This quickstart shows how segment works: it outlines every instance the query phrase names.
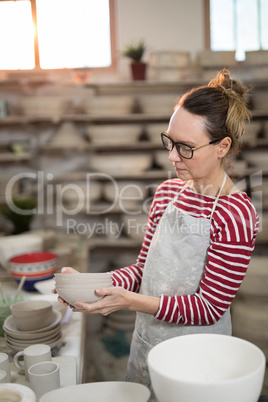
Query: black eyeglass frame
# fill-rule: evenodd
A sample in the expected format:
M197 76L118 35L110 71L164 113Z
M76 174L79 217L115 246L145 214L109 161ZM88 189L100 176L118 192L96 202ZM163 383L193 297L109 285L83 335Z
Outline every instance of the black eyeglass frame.
M220 141L222 140L213 140L206 144L194 147L190 145L184 143L178 142L173 141L165 132L161 132L161 139L164 147L170 152L174 149L174 145L175 146L178 153L182 158L187 159L192 159L194 151L202 148ZM186 157L180 154L180 146L183 146L181 145L188 147L191 151L191 155L190 157ZM167 148L164 142L163 136L164 137L166 137L172 144L172 148L170 149Z

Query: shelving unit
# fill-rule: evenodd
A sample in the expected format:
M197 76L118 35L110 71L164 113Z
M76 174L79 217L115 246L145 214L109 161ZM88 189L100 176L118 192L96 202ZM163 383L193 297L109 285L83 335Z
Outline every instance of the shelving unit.
M125 115L107 115L103 114L93 115L70 112L60 116L47 116L43 113L39 116L8 115L0 120L0 130L4 130L9 133L9 140L12 140L13 130L19 130L22 137L28 136L35 141L34 152L20 155L10 153L6 154L0 154L0 163L7 169L9 165L13 167L22 163L32 169L37 171L45 168L48 172L50 165L50 159L54 161L54 167L59 157L59 168L63 159L69 161L73 158L90 159L91 155L102 153L120 153L125 154L129 152L153 154L163 149L159 135L159 143L150 141L146 134L146 128L148 124L163 123L163 130L171 115L165 113L155 114L147 114L140 111ZM48 140L43 139L45 133L50 132L50 138L52 138L57 128L64 122L72 122L78 127L85 140L85 126L92 125L104 126L116 124L140 124L143 128L142 138L134 144L98 145L88 141L86 145L76 145L71 148L50 146ZM154 95L174 95L174 100L180 94L195 86L202 84L202 82L189 81L170 83L143 82L138 82L103 84L88 84L84 86L94 92L96 96L109 96L130 95L137 99L149 94ZM158 165L153 158L153 166L145 172L127 174L123 171L118 171L114 179L120 181L138 181L146 183L163 181L174 176L172 165L169 171ZM49 181L45 181L44 185L51 185L73 183L87 180L87 174L98 173L90 168L89 164L81 167L68 168L60 171ZM13 93L17 88L17 100L28 91L32 95L37 94L39 86L45 86L45 79L38 82L30 83L10 82L0 82L0 99L2 87L5 95L8 93L9 83ZM268 138L259 137L253 144L245 144L244 150L254 151L268 148ZM253 166L249 166L243 171L236 174L237 180L247 179L259 169ZM253 119L262 122L268 121L268 112L261 110L253 110ZM268 90L268 84L264 81L257 81L253 83L256 90ZM95 215L105 204L105 199L100 199L94 206ZM120 210L115 208L110 214L120 216ZM97 240L105 247L109 243L104 239ZM104 185L106 180L104 176L99 176L98 180ZM262 171L263 177L268 176L268 167ZM79 212L85 220L85 210L81 209ZM77 87L69 84L69 93ZM127 238L127 247L131 244L132 240ZM44 216L43 222L47 221Z

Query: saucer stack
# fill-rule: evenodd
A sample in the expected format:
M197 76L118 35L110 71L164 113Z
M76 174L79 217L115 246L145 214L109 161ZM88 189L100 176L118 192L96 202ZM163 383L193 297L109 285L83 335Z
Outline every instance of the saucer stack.
M4 322L3 328L5 332L5 339L8 346L13 350L17 352L23 350L30 345L37 344L41 343L49 345L51 349L55 347L60 345L62 336L61 329L61 322L62 316L60 312L54 309L52 313L52 318L49 324L44 327L37 330L25 331L19 330L15 323L13 316L11 314Z

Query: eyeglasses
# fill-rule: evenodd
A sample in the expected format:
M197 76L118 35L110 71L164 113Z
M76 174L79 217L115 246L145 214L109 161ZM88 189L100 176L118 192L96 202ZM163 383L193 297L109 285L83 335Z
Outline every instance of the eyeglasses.
M199 146L195 147L182 143L178 142L174 142L171 138L166 135L165 132L161 132L161 136L162 142L164 146L167 150L171 152L175 146L178 153L182 158L187 159L191 159L193 156L193 152L196 150L200 149L209 145L221 141L219 140L214 140L209 142L209 143Z

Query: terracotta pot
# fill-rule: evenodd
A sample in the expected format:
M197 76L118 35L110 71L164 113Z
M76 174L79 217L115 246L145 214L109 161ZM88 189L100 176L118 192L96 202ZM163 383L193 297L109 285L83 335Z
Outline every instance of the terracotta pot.
M133 62L131 63L131 67L132 79L135 80L145 80L146 78L146 74L147 64L142 62Z

